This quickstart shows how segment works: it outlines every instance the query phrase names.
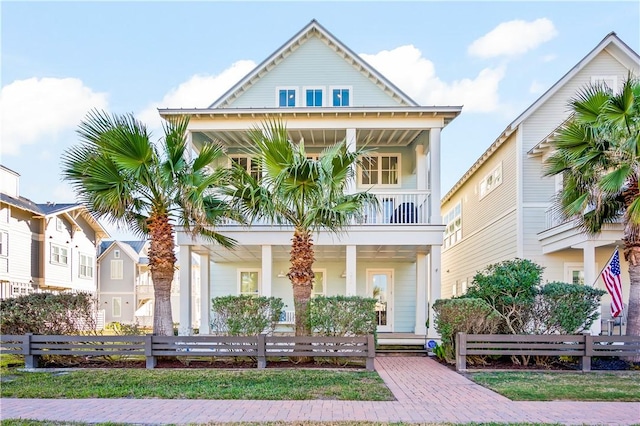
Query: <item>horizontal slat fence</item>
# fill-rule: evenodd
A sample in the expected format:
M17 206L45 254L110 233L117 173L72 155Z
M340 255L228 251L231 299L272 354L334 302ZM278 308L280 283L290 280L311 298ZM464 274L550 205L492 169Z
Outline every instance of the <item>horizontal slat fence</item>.
M258 362L258 368L266 368L267 357L340 357L365 358L367 370L374 370L375 344L373 335L349 337L324 337L268 336L263 334L256 336L156 336L152 335L140 336L81 336L37 335L28 334L24 335L0 335L0 348L2 353L20 354L25 356L25 368L38 368L40 355L87 356L134 355L145 356L147 368L155 368L158 356L214 357L255 357Z
M581 335L513 335L491 334L473 334L459 333L456 337L456 371L466 371L466 357L470 355L527 356L577 356L582 358L582 371L591 371L591 357L619 356L624 357L640 355L640 337L632 336L592 336L587 334Z

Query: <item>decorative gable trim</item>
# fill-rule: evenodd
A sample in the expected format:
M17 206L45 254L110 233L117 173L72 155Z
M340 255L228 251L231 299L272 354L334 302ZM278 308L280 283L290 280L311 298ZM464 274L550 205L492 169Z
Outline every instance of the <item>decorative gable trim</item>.
M314 19L270 56L255 68L235 85L209 106L209 108L229 108L234 100L244 93L258 80L281 62L299 47L312 37L317 37L335 51L360 72L389 95L405 106L418 106L418 104L345 45L331 34Z

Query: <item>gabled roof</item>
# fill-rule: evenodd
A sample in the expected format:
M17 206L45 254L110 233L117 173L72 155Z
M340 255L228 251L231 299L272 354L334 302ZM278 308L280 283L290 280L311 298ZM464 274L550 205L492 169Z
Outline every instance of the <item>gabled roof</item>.
M148 263L144 260L147 257L141 257L140 255L144 246L146 242L144 241L120 241L114 240L112 241L103 241L99 247L98 256L98 260L105 255L105 254L113 249L118 248L135 262L138 263Z
M32 213L40 215L42 212L37 204L25 197L19 196L17 197L13 197L7 194L0 193L0 201L4 202L10 205Z
M78 204L66 203L59 204L55 203L48 202L44 204L38 204L38 206L44 215L53 215L67 212L76 209L81 206Z
M617 36L615 32L611 32L593 49L580 61L514 120L505 129L500 135L448 192L442 199L441 202L447 201L484 163L517 129L520 124L529 117L542 105L555 94L601 52L607 50L614 58L623 63L630 69L632 63L638 68L640 68L640 56Z
M229 108L231 101L239 96L247 90L260 78L311 37L318 37L339 54L354 67L376 84L380 86L386 93L400 101L403 106L419 106L416 102L403 92L334 36L314 19L277 50L213 103L209 108Z

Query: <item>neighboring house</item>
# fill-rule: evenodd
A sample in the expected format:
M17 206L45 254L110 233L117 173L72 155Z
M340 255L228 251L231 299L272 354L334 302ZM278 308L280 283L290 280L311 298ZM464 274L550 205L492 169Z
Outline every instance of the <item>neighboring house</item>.
M234 161L257 173L261 173L247 154L247 131L269 119L280 119L286 124L292 141L304 140L309 155L319 156L324 148L345 139L350 150L366 146L376 150L363 161L365 170L358 169L353 191L369 190L378 196L381 211L368 211L362 223L353 223L346 234L337 236L322 231L314 236L316 283L313 294L373 296L379 299L378 326L379 338L400 337L424 343L429 305L440 296L440 253L443 235L440 210L440 146L442 129L461 112L460 106L420 106L401 91L314 20L307 25L209 107L200 109L161 109L160 114L165 118L182 115L190 116L189 141L195 151L209 141L221 141L228 154L227 166ZM284 272L288 271L292 228L257 223L248 228L229 223L216 229L239 242L237 248L229 250L181 232L177 236L180 247L182 334L192 332L185 325L192 307L187 297L193 285L189 271L193 252L201 258L202 333L209 332L210 298L230 294L257 294L282 298L286 306L285 322L293 322L293 299L291 285Z
M532 260L544 267L544 282L556 281L592 285L609 259L617 245L621 245L622 228L620 224L607 225L600 235L593 237L585 235L571 222L562 223L552 209L554 196L562 187L562 177L544 177L544 161L552 151L549 142L560 125L568 118L570 113L568 103L578 90L593 82L604 82L616 91L631 71L637 76L640 71L640 57L612 32L607 36L575 66L509 125L485 152L442 199L443 222L446 226L442 259L442 296L446 298L464 293L476 273L490 264L518 257ZM625 299L628 300L629 278L627 273L622 273ZM609 315L609 295L603 296L603 316ZM599 280L597 286L604 289L604 284ZM627 271L627 265L623 261L622 270Z
M105 312L105 323L118 322L128 324L137 324L143 327L153 327L154 299L154 290L148 258L149 241L103 241L98 250L98 304ZM179 320L179 275L176 271L171 291L172 313L174 323ZM199 288L197 285L193 295L194 303L199 304ZM194 315L200 315L198 310ZM194 323L200 320L196 317Z
M109 236L104 229L82 204L58 204L54 203L38 204L19 194L19 174L0 165L0 298L12 297L37 291L73 291L96 292L96 249L101 239Z

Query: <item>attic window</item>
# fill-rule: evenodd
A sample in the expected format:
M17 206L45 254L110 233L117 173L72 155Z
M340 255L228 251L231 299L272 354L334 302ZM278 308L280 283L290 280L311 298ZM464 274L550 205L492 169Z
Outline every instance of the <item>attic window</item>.
M296 105L297 92L296 88L290 87L278 87L277 90L277 103L278 107L295 107Z
M350 98L351 92L350 88L342 87L336 87L331 89L332 99L332 106L339 107L350 106L351 102Z
M321 88L309 87L311 88L304 88L305 95L306 101L305 106L310 107L323 107L323 94L324 90Z
M120 258L120 250L116 250L118 249L114 250L113 257L117 259Z

